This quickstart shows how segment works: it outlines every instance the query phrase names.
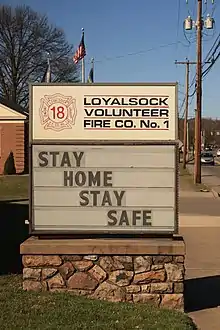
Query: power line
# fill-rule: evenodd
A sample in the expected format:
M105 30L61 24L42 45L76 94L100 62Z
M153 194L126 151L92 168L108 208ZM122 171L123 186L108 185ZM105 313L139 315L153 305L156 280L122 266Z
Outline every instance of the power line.
M193 34L191 32L189 39L188 38L186 34L186 32L184 28L184 22L183 24L183 32L184 36L188 43L187 48L188 48L187 52L187 56L185 57L188 57L191 45L193 45L191 44L197 40L195 39L194 41L190 40L192 38ZM182 115L180 115L180 111L181 112L185 102L185 98L184 98L181 105L179 112L179 116L184 116L185 114L185 113L184 111ZM196 4L196 0L195 0L193 9L193 13L195 12ZM189 9L189 6L188 7L188 15L191 16L191 13ZM183 87L185 86L183 85L182 85ZM188 87L191 88L191 86ZM188 3L186 4L189 5ZM180 83L179 85L181 85ZM177 65L176 66L177 68Z
M186 98L185 96L182 102L180 107L179 114L180 119L184 119L183 118L185 115L185 109L181 115L180 114L180 113L182 110L186 100Z
M210 60L209 59L208 60L209 56L214 48L218 41L219 38L220 40L220 32L216 39L209 51L206 56L204 61Z
M210 55L212 51L217 43L219 38L220 38L220 32L217 37L209 51L206 56L202 65L202 69L206 63L207 65L207 62L209 62L211 57L213 57L213 53L214 54L216 50L213 52L211 56ZM195 84L196 80L196 72L190 84L189 89L191 89L191 87ZM195 95L196 91L196 86L194 86L194 91L188 96L191 98ZM207 69L207 73L205 72L203 72L203 76L207 74L211 69L212 65L209 70L209 71ZM216 61L212 64L214 65L214 64ZM219 57L218 55L217 60ZM190 105L192 102L191 100Z
M220 45L220 40L217 39L220 39L220 32L212 46L208 52L206 56L202 65L202 68L211 60L216 52L216 51ZM219 53L213 61L212 59L210 66L203 71L202 73L202 77L205 77L211 69L219 57L220 55ZM192 87L196 80L196 73L193 78L189 87L190 88ZM196 84L194 90L189 96L190 98L194 96L196 92ZM212 51L212 55L211 53Z
M219 46L220 48L220 32L219 34L214 42L212 46L206 55L206 56L202 65L202 68L212 59L218 48ZM210 71L213 66L216 62L220 56L220 51L213 61L211 61L211 63L202 73L202 75L203 79ZM185 98L184 98L179 109L179 116L181 120L185 116L185 112L184 110L182 114L181 112L185 103ZM196 93L196 85L195 83L194 90L190 95L189 93L189 98L191 98L189 105L191 105L194 97ZM193 86L196 80L196 74L195 74L190 84L189 89Z
M183 33L186 40L187 40L189 48L191 45L191 44L196 42L196 35L193 31L186 33L186 31L184 27L184 21L183 24ZM196 2L195 0L193 9L193 13L192 15L189 7L189 3L187 3L187 6L188 16L192 17L193 16L194 16L196 6ZM187 35L187 33L189 35L189 39ZM192 41L192 37L194 37L193 39ZM188 57L188 54L187 55Z
M203 73L203 78L206 77L206 76L210 71L213 66L216 62L220 56L220 50L218 54L215 58L216 59L213 59L211 64Z
M212 17L219 3L215 3L215 5L213 7L212 14L211 12L211 17Z
M146 50L141 50L136 52L128 53L123 55L119 55L111 57L106 57L102 60L95 60L94 63L102 63L106 61L112 61L117 59L124 58L128 56L134 56L144 54L148 52L156 50L162 48L164 48L178 44L180 44L185 47L188 47L181 41L176 41L178 42L166 43L168 44L158 45L160 46L150 48ZM89 61L88 63L90 63Z

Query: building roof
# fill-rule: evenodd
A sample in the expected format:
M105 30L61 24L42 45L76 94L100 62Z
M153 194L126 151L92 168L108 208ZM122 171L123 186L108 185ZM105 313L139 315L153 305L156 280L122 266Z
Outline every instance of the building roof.
M28 114L23 108L16 104L1 97L0 98L0 121L15 120L21 120L23 121L27 119L28 118Z
M0 105L3 105L10 109L15 111L19 113L20 114L27 116L29 115L27 111L19 105L10 100L8 100L0 96Z

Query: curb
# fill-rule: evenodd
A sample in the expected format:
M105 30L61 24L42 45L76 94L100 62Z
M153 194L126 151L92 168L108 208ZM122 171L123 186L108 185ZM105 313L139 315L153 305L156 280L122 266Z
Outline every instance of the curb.
M215 198L219 198L220 197L220 193L215 190L216 189L211 188L211 191Z

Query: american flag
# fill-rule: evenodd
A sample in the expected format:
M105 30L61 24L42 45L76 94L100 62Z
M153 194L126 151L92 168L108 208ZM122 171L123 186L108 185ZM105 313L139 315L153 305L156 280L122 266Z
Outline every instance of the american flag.
M93 83L94 81L94 71L93 66L90 70L87 82L89 83Z
M82 35L82 38L78 48L75 53L73 57L73 60L75 64L76 64L86 56L86 51L84 41L84 32Z

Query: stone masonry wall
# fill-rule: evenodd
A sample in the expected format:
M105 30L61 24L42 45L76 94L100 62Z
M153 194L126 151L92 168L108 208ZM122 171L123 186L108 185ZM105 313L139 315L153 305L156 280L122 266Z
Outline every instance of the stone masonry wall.
M23 255L23 289L29 291L57 291L61 292L66 291L79 295L83 295L89 297L117 302L122 301L135 302L150 302L158 306L179 309L183 310L184 301L183 296L184 284L183 286L185 272L184 265L184 256L154 256L150 255L142 256L103 256L59 255Z

